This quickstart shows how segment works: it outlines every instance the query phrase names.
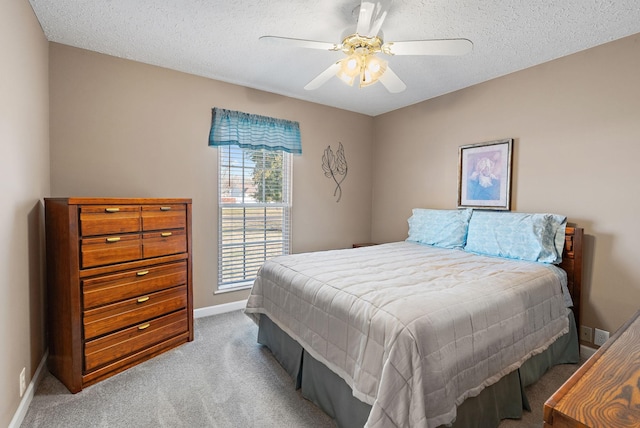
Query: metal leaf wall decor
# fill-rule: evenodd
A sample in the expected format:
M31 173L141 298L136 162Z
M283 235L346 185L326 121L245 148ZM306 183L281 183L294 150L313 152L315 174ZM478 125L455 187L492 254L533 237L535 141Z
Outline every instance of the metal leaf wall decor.
M334 180L336 187L334 193L334 197L337 197L336 202L340 202L342 194L341 184L346 177L348 170L347 162L345 157L344 150L342 143L339 143L339 147L334 154L330 145L325 150L322 159L322 166L325 176Z

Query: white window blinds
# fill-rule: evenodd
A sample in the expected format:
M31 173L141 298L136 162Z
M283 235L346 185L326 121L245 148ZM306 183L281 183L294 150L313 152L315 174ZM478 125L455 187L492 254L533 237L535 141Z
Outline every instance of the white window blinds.
M265 261L273 257L289 253L291 154L280 151L242 148L236 145L218 146L219 160L219 266L218 284L220 289L239 287L252 284L258 270Z

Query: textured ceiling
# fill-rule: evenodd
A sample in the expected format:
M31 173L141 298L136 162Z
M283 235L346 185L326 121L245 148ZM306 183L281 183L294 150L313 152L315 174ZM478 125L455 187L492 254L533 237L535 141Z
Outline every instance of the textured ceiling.
M636 33L640 33L640 2L636 0L419 0L395 0L382 27L385 41L451 38L468 38L474 43L474 51L463 57L433 56L388 56L389 65L408 87L403 93L391 94L380 83L364 88L350 87L334 78L317 90L307 91L302 88L332 63L344 57L343 53L274 45L258 40L261 35L273 35L339 43L347 30L356 28L357 16L353 12L359 0L232 0L108 0L92 1L70 0L29 0L48 40L98 52L374 116Z

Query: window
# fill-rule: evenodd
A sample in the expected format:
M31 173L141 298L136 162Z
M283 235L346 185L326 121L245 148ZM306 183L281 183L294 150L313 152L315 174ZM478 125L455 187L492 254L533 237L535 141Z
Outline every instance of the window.
M219 222L218 289L228 289L252 285L258 270L265 261L273 257L289 253L291 193L291 154L280 150L273 150L242 148L237 145L226 145L218 148L219 168Z
M265 261L273 257L289 253L291 193L291 156L302 154L299 123L291 121L213 107L212 112L212 122L209 137L209 146L218 148L219 170L219 217L218 289L231 289L250 286L255 278L258 270Z

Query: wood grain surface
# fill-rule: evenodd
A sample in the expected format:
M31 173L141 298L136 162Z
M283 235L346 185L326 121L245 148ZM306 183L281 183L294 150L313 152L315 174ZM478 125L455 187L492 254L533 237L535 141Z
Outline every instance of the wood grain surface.
M563 428L568 427L636 427L640 427L640 310L607 342L546 402L544 411L545 427Z

